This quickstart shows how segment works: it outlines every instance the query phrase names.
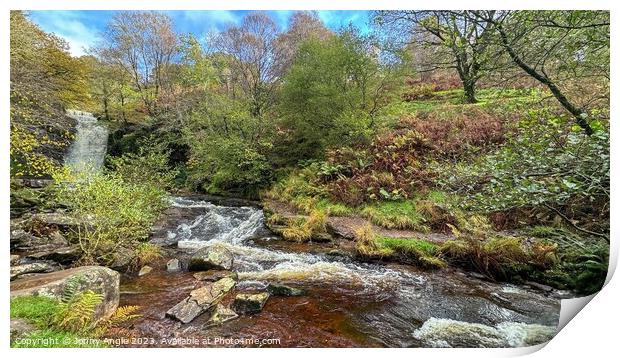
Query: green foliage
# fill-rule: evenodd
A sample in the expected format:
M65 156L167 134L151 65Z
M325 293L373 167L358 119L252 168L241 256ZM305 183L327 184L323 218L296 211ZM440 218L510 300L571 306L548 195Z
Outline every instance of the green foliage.
M163 251L161 247L147 242L143 242L138 245L134 252L134 257L132 265L135 268L139 268L145 265L150 264L162 258L163 256Z
M86 79L86 68L80 60L71 56L68 51L68 44L56 35L45 33L29 19L23 11L10 11L10 94L11 144L10 148L11 176L15 177L28 176L40 177L49 175L60 163L71 138L71 122L64 114L64 108L80 105L87 105L90 101Z
M405 239L386 237L378 237L376 240L379 247L383 249L391 250L403 260L407 262L411 262L421 267L428 268L443 268L447 266L446 262L439 256L439 250L437 245L427 241L409 238Z
M54 189L57 197L60 202L66 203L74 216L86 221L77 231L73 233L82 253L82 262L110 264L116 253L125 249L133 250L140 242L148 237L152 223L156 220L161 211L166 207L165 192L146 183L129 182L116 173L101 172L92 174L84 173L72 173L67 170L54 176L57 183Z
M80 333L85 333L92 330L95 324L94 317L95 310L103 301L103 295L89 290L72 295L69 300L60 304L57 312L55 313L53 325L57 328L67 332Z
M594 212L602 227L608 227L609 203L610 168L609 133L604 127L589 137L570 125L566 117L556 117L545 111L530 111L527 118L521 121L519 131L509 139L508 143L493 153L483 157L474 166L456 166L451 170L443 170L446 185L456 193L464 194L462 204L465 209L491 212L526 207L541 207L550 206L563 211L566 215L579 221L580 212Z
M361 215L368 219L375 224L390 229L402 229L427 230L424 226L424 219L418 212L414 201L408 200L409 201L385 202L379 202L364 207L361 211Z
M608 272L609 250L609 245L603 240L595 238L580 237L562 228L543 226L538 226L524 231L525 234L540 238L549 243L557 246L556 254L557 259L552 267L545 271L532 273L535 279L561 289L572 289L583 295L587 295L598 292L602 288Z
M164 189L170 189L174 185L174 180L178 173L177 169L171 169L169 165L170 150L166 149L166 145L151 136L140 141L137 153L126 153L119 157L111 157L109 160L110 166L114 172L127 182L148 184L155 188Z
M59 309L60 307L58 300L45 296L23 296L12 298L10 302L10 314L11 318L24 318L39 328L46 328L51 322L52 318Z
M314 235L320 234L326 232L327 215L323 211L316 209L312 210L307 218L301 218L288 222L287 227L280 232L284 238L288 240L299 241L301 242L311 240Z
M376 235L371 225L367 224L360 227L355 230L355 247L357 254L363 257L374 259L388 257L393 254L393 250L387 248L383 248L378 245Z
M285 153L291 158L305 159L321 157L325 148L336 145L351 144L363 141L370 134L369 130L373 125L375 112L385 104L391 88L395 86L394 79L395 69L384 68L368 51L373 45L372 39L358 35L357 29L350 29L324 41L314 38L309 39L301 45L292 67L285 78L281 93L281 110L283 114L283 123L288 130L290 137L286 143L291 147Z
M206 103L193 114L190 123L182 129L185 142L190 147L190 157L188 162L189 180L195 188L202 189L212 193L235 193L247 196L256 196L259 190L271 183L273 172L268 156L272 148L272 134L274 127L262 118L258 118L251 115L247 102L239 100L232 100L219 96Z
M11 343L11 347L44 347L48 348L57 347L108 347L103 341L95 338L102 335L109 329L139 317L136 313L138 306L120 306L111 317L97 322L92 319L96 308L102 301L103 297L99 294L90 291L78 292L75 285L79 285L80 277L71 280L63 292L61 301L45 296L24 296L12 298L10 302L10 314L12 318L23 318L37 327L35 331L29 333L21 339Z
M460 230L453 226L452 227L456 239L447 241L441 245L441 251L451 262L479 272L489 277L506 280L516 280L527 278L533 272L551 267L556 260L555 253L557 246L543 242L535 242L529 246L525 243L524 238L515 236L508 236L494 233L481 224L479 217L473 216L469 218L460 218Z

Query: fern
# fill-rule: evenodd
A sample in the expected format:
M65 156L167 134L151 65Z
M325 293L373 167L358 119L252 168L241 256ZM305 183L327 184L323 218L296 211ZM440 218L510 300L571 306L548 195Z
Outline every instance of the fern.
M61 303L67 304L71 302L79 292L80 288L86 279L81 275L77 275L70 278L67 282L65 286L61 295Z
M103 302L103 295L88 290L73 296L73 298L68 302L63 302L58 312L54 322L57 327L70 332L85 332L93 328L94 324L94 313L97 306Z
M99 322L97 327L94 333L95 336L100 336L110 329L118 327L123 323L128 321L143 316L140 314L136 314L140 307L141 306L120 306L114 313L111 317L100 322Z

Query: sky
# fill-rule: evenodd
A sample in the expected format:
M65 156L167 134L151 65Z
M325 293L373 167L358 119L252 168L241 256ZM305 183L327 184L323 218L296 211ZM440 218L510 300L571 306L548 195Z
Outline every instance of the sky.
M74 10L55 10L51 11L29 11L29 18L45 31L53 33L65 39L70 44L70 51L73 56L80 56L86 53L86 49L96 44L109 19L114 15L116 11ZM242 10L190 10L186 11L176 10L174 11L162 11L172 18L175 26L175 30L179 33L191 33L200 39L209 32L223 30L229 24L239 24L244 15L250 11ZM319 16L328 28L335 30L352 23L364 32L368 30L368 12L361 10L320 10ZM281 29L286 29L289 17L294 11L290 10L266 11Z

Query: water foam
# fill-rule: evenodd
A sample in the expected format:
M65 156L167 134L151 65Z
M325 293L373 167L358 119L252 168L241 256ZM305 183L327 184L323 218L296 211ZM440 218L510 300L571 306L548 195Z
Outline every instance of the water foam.
M488 348L529 346L543 343L552 339L556 332L556 327L533 324L529 324L517 322L502 322L495 326L431 317L419 328L412 335L428 346L435 347L477 347Z

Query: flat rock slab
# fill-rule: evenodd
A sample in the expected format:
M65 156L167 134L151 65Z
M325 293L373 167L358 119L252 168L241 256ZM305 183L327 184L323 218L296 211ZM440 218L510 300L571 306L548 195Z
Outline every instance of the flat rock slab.
M260 312L263 308L267 301L270 296L269 292L263 292L261 293L251 294L247 294L241 293L236 296L233 302L232 307L235 312L239 314L252 314Z
M35 263L30 263L18 265L10 267L10 274L11 280L14 280L20 276L25 274L36 273L46 273L51 272L57 270L54 266L48 263L44 262L33 262Z
M223 279L200 288L194 290L190 292L190 296L177 304L166 312L166 316L173 318L182 322L183 323L189 323L198 316L208 311L221 301L221 300L229 291L233 289L237 282L231 278L223 278Z
M47 251L38 252L31 254L27 255L28 258L38 260L49 260L57 262L61 264L69 264L75 261L79 258L80 254L80 249L76 246L71 247L62 247L55 249Z
M219 280L223 278L231 278L237 281L238 275L236 272L224 270L209 270L207 271L203 271L194 273L193 276L196 279L202 281L207 281L214 282Z
M207 328L215 326L220 325L228 321L238 318L240 316L236 312L226 307L219 303L216 307L207 323L204 326L204 328Z
M33 276L21 278L11 282L10 288L12 297L32 295L43 295L60 299L69 282L77 283L77 292L82 292L89 290L99 293L103 295L103 301L95 310L94 316L96 320L102 318L106 318L112 315L118 307L119 301L119 292L120 274L108 268L100 266L82 266L80 267L43 274L38 274Z

